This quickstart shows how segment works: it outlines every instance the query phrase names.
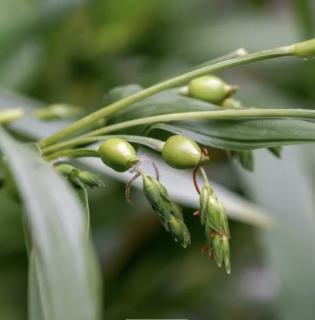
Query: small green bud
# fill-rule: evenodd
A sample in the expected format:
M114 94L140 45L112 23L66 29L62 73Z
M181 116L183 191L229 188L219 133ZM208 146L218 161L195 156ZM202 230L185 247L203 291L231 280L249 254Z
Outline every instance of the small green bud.
M119 138L111 138L102 143L98 149L99 155L104 164L119 172L123 172L126 171L136 164L140 159L136 156L136 152L131 144L124 140Z
M67 164L61 164L57 166L56 165L56 170L69 179L72 184L77 187L82 187L82 185L87 186L91 188L98 187L103 187L104 183L94 174L87 171L82 171L79 169L71 165Z
M47 121L54 120L60 120L70 118L78 115L81 113L81 109L78 107L72 105L64 104L58 103L60 104L54 104L44 107L40 108L35 111L35 114L38 119Z
M220 269L223 264L227 273L230 274L231 272L230 256L229 239L224 235L222 235L215 233L212 235L211 250L211 251L213 258Z
M63 175L69 177L70 175L77 176L78 176L80 170L73 166L68 164L60 164L55 167L57 171L61 173Z
M189 89L189 95L194 98L210 102L215 104L219 104L226 98L230 96L236 92L237 88L236 86L231 86L227 84L220 78L212 75L208 75L191 80L188 87Z
M175 217L176 216L171 216L169 220L168 219L167 227L168 231L172 234L176 242L179 242L180 244L183 248L187 248L190 243L190 234L188 229L183 220Z
M159 181L152 177L143 174L142 176L143 184L143 190L153 210L157 212L161 217L164 221L165 220L169 219L170 214L170 204L168 200L168 195L167 191L164 186L159 183ZM163 198L165 198L165 201L163 201Z
M92 173L87 171L80 171L78 177L79 180L85 185L91 188L93 188L104 187L105 184L104 183L99 177Z
M208 157L204 156L200 148L196 142L189 138L182 135L174 135L167 139L163 147L162 152L162 156L166 163L175 168L180 169L185 169L194 168L198 165L207 161Z
M200 192L199 200L200 206L200 215L201 223L202 225L206 224L206 222L208 218L208 200L213 194L214 193L213 190L210 185L206 184L204 184Z
M210 229L218 233L226 235L229 239L230 235L228 221L224 206L217 198L212 189L209 185L204 185L201 190L200 195L200 213L201 223L206 226L206 234Z
M303 58L310 58L315 57L315 38L310 40L309 40L295 44L292 46L293 54L298 57Z
M181 244L185 249L190 243L190 234L188 229L184 221L182 213L178 205L170 198L168 193L165 187L156 179L152 177L142 174L143 184L143 189L147 199L149 202L152 208L158 215L162 224L167 231L171 233L175 240Z
M225 99L224 99L221 105L222 108L229 109L240 109L244 108L244 106L241 101L238 100L233 98L227 98Z

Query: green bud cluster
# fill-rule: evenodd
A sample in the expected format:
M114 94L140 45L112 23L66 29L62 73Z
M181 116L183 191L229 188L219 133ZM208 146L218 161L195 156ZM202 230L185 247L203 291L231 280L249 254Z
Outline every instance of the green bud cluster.
M56 170L69 179L70 182L75 186L79 187L86 186L92 188L99 187L103 187L104 185L103 181L99 179L96 175L90 172L81 170L71 165L67 164L61 164L56 166Z
M162 224L167 231L171 233L177 243L178 242L182 247L186 248L190 243L190 234L188 229L185 223L181 210L177 204L171 199L165 187L156 179L150 176L141 173L142 178L143 182L143 190L146 197L148 201L153 209L158 215Z
M231 271L229 243L230 235L229 227L227 217L224 206L218 199L210 185L206 183L203 186L200 192L200 214L201 224L205 227L205 231L209 252L218 266L221 267L223 264L228 275Z

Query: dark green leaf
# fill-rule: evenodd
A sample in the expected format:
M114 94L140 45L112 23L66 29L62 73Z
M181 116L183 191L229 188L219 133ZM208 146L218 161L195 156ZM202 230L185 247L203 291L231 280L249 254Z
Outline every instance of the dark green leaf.
M308 143L315 143L315 122L301 120L283 119L248 119L250 120L228 121L205 121L185 122L178 122L173 125L169 124L162 124L154 125L151 129L160 129L175 133L189 136L198 142L205 145L222 149L239 151L278 146L281 145L288 145Z

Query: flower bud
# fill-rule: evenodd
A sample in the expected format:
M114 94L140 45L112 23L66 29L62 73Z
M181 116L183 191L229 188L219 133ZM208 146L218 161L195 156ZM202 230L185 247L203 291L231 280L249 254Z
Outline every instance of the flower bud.
M87 186L91 188L98 187L103 187L104 183L94 174L87 171L82 171L79 169L71 165L67 164L61 164L55 167L57 171L61 173L63 176L67 177L72 184L77 187L82 187L82 185Z
M153 210L157 213L159 217L161 222L166 230L171 233L175 240L181 244L185 249L190 243L190 234L188 229L184 221L182 213L178 205L170 198L168 193L165 187L156 179L152 177L142 174L143 184L143 189L147 199L149 202Z
M230 235L228 221L224 206L218 199L214 193L212 188L206 184L202 188L200 194L200 213L201 223L206 226L206 234L208 231L208 229L226 235L229 239Z
M139 160L136 154L135 150L131 144L124 140L119 138L111 138L102 143L98 149L99 155L104 164L119 172L123 172L126 171L136 164Z
M207 76L199 77L190 81L188 88L189 88L189 95L194 98L210 102L215 104L219 104L226 98L230 96L236 92L237 88L236 86L231 86L227 84L220 78L212 75Z
M303 58L308 58L315 57L315 38L310 40L309 40L295 44L292 46L293 54L298 57Z
M244 108L244 106L241 101L231 98L228 98L224 99L221 105L222 108L229 109L240 109Z
M92 173L87 171L80 171L78 175L78 179L85 185L91 188L104 187L105 185L104 183L99 177Z
M189 138L182 135L174 135L167 139L163 147L162 152L162 156L166 163L175 168L180 169L185 169L194 168L198 165L207 161L208 157L204 156L200 148L196 142Z
M183 219L176 218L175 216L171 215L167 223L167 226L168 230L173 236L176 242L179 242L183 248L187 248L187 247L190 243L190 234L188 229L183 220Z
M211 251L213 258L220 269L223 264L227 273L229 274L231 273L230 254L229 242L228 238L224 235L219 235L221 234L214 233L212 236L211 247Z

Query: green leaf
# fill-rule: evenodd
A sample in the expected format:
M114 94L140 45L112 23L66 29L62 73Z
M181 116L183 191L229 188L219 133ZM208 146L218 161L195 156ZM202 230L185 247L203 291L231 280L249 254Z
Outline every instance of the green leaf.
M156 115L180 112L199 111L220 110L220 107L214 105L203 101L191 98L178 94L177 89L169 89L138 102L130 106L124 110L116 113L109 118L109 123L113 123L125 121L133 119ZM128 86L119 87L112 89L108 94L111 98L108 102L113 102L123 98L142 89L142 87L137 85L126 85Z
M75 319L80 320L95 320L100 318L100 304L99 275L94 254L86 235L86 218L77 196L67 183L47 164L40 159L30 148L17 142L0 129L0 148L6 159L22 198L25 208L25 220L31 236L32 252L36 252L35 257L35 271L33 270L34 266L31 261L30 280L30 293L29 306L30 314L42 314L40 310L44 310L45 320ZM41 306L34 305L39 303L39 295L45 303ZM41 319L40 316L31 319Z
M151 129L159 129L171 132L177 134L181 134L189 136L198 142L204 145L223 149L239 151L270 147L277 147L280 145L288 145L308 143L315 143L315 122L291 119L247 119L249 120L229 121L210 121L180 122L173 124L158 124L151 127Z
M43 281L41 277L40 270L38 267L38 257L33 249L29 259L29 264L28 279L29 283L28 288L28 293L29 309L28 311L29 319L44 320L49 318L45 316L44 309L44 300L43 302L44 295L41 295L41 291L42 291L40 287Z

